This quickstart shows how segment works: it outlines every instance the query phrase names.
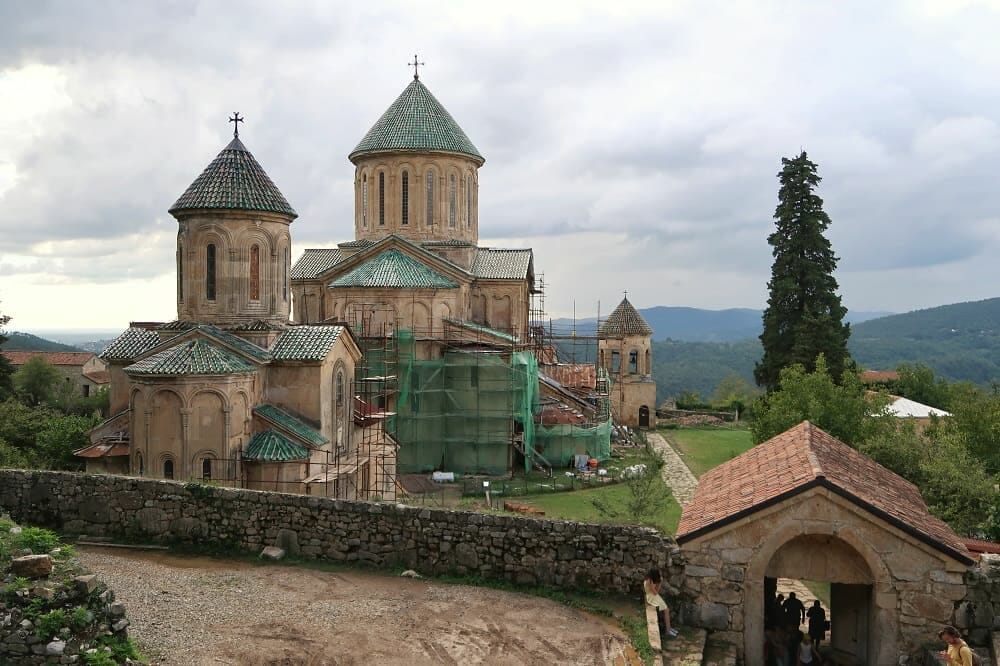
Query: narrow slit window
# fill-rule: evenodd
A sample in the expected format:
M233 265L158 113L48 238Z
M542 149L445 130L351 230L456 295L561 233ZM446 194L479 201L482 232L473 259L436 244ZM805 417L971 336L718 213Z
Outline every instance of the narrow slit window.
M257 301L260 299L260 248L256 244L251 247L250 254L250 283L249 287L250 293L250 300Z
M362 204L361 208L362 226L367 227L368 197L368 191L367 174L364 174L362 181Z
M179 245L177 253L177 280L178 300L182 302L184 300L183 269L183 245Z
M629 373L634 374L638 374L638 351L632 349L629 353Z
M434 223L434 176L433 171L428 171L426 175L426 227L432 227Z
M214 301L216 298L216 246L213 244L208 244L206 251L206 296L207 300Z
M404 170L401 176L401 225L408 225L409 188L408 177L408 172Z
M379 200L379 226L385 226L385 172L379 172L379 190L378 194Z
M473 198L472 177L467 175L466 180L466 218L467 228L471 228L473 221Z
M454 175L451 175L449 181L449 228L456 228L456 180Z
M209 457L202 460L202 480L212 480L212 461Z
M617 373L621 371L621 359L620 352L613 350L611 353L611 372Z
M174 479L174 464L172 459L166 459L163 464L163 478L168 479Z
M282 279L283 301L287 302L288 298L288 285L289 271L290 251L287 247L284 252Z

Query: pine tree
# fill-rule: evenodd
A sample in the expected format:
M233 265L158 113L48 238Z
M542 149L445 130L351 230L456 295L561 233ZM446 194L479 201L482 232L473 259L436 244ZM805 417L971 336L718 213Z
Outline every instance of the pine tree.
M847 348L850 327L842 321L847 311L837 293L838 285L833 275L838 260L824 234L831 221L823 209L823 200L813 192L821 180L817 173L817 167L804 152L794 159L782 158L778 203L775 213L776 229L768 238L774 259L769 287L768 305L763 315L764 331L760 337L765 354L755 368L755 378L758 384L771 390L777 388L781 369L799 363L811 373L815 368L817 356L823 354L832 377L838 381L851 362Z

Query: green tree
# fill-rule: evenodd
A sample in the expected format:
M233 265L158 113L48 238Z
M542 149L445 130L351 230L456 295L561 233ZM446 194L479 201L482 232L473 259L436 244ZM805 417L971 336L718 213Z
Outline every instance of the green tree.
M737 418L742 414L758 393L743 377L736 373L731 373L720 381L715 390L712 406L719 409L734 409L737 413Z
M951 416L942 427L960 439L969 453L977 459L992 474L1000 473L1000 395L995 390L987 395L969 384L957 384L952 386L950 405Z
M897 421L888 411L889 397L883 394L868 393L854 372L844 372L840 385L836 383L828 370L824 356L820 354L811 373L798 363L782 370L779 376L779 388L759 398L754 404L753 436L756 443L763 442L806 420L846 443L856 448L863 442L880 433L893 429Z
M825 355L830 373L837 382L851 363L847 347L850 329L843 319L847 311L837 293L838 285L833 275L838 261L824 233L832 221L823 209L823 200L813 192L821 180L817 173L817 167L804 152L794 159L783 158L777 207L775 213L776 229L768 238L774 259L769 284L769 301L763 315L764 331L760 337L764 350L763 358L756 365L754 373L757 384L772 391L777 387L782 369L798 363L811 372L816 366L817 355Z
M666 509L672 496L670 490L664 483L662 477L662 469L665 464L662 455L646 442L640 459L645 470L625 482L629 492L622 506L613 505L602 498L595 497L591 501L596 510L603 516L611 520L641 524L649 521Z
M942 410L950 409L951 391L949 383L944 379L935 377L934 371L929 367L921 363L914 364L900 364L897 369L899 377L893 384L893 391L901 396Z
M15 369L8 359L0 353L0 401L5 400L14 395L14 388L13 377ZM5 326L10 321L11 317L7 315L0 314L0 349L7 340Z
M20 399L27 405L33 407L49 402L55 398L61 382L61 375L57 369L39 355L30 359L18 369L14 376L15 386Z

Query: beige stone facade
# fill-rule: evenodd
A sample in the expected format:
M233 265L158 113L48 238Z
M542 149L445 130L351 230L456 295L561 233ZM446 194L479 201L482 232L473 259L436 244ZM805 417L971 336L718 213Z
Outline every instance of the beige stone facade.
M610 398L615 421L631 427L642 428L656 428L656 385L653 379L652 330L626 298L598 328L598 365L606 371L611 380Z

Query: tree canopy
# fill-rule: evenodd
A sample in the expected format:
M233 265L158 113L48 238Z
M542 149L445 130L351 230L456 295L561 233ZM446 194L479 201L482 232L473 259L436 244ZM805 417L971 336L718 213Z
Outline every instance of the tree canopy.
M13 395L14 391L13 377L15 370L13 366L6 357L0 354L0 401L5 400ZM6 334L5 326L10 321L11 316L0 313L0 349L8 338Z
M851 327L842 321L847 311L837 293L838 285L833 275L838 260L824 234L831 222L823 207L823 200L813 192L821 180L817 173L817 166L803 152L794 159L782 158L782 171L778 174L780 186L775 214L776 229L768 238L774 259L771 277L768 283L769 297L763 316L764 330L760 337L764 350L763 359L754 367L757 384L772 390L777 387L782 369L798 363L811 372L816 366L817 355L824 354L830 374L838 381L850 362L847 344Z

